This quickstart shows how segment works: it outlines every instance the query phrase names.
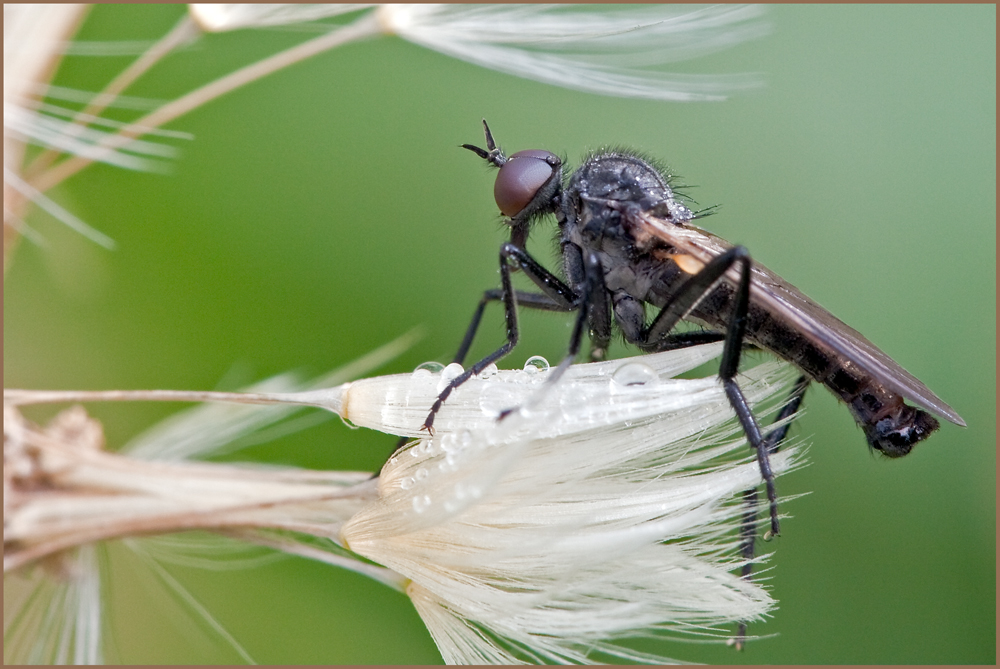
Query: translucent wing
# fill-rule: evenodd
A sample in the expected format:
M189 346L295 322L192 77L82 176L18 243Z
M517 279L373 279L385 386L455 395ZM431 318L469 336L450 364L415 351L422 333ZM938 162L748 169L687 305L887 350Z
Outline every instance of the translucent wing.
M757 262L752 263L750 300L794 326L802 334L812 338L849 360L885 387L924 409L956 424L966 426L964 420L948 405L921 382L858 332L838 319L794 287ZM689 224L681 225L643 213L634 222L647 234L656 237L682 253L690 255L702 263L707 263L733 246L718 237ZM734 286L739 280L735 267L725 276Z

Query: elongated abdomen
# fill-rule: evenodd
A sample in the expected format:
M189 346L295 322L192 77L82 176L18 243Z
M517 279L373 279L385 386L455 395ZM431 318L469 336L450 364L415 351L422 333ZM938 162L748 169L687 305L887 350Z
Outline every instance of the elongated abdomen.
M746 340L792 363L815 380L825 386L846 404L872 447L890 457L907 455L916 443L926 438L939 427L938 421L925 411L905 404L904 397L886 388L849 358L832 350L819 341L799 331L779 315L772 314L759 304L751 303L748 315ZM733 290L728 284L720 284L709 293L690 315L690 319L723 333L726 329L731 311Z

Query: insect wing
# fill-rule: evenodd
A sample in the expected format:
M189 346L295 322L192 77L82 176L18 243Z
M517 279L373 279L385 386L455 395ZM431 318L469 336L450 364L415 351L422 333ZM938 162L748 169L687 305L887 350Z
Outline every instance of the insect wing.
M888 389L908 399L922 408L961 426L966 425L963 419L948 405L921 382L858 332L843 322L764 266L754 261L752 267L750 300L788 321L800 332L820 342L838 354L845 357ZM645 235L654 236L673 247L678 252L692 256L703 265L732 247L728 242L692 225L681 225L643 213L636 222ZM724 276L734 287L740 278L735 267Z

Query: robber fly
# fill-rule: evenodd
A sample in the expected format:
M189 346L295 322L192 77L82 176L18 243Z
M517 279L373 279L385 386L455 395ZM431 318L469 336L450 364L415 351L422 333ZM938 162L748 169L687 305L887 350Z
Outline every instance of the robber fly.
M515 306L557 311L577 311L590 328L593 359L602 358L610 340L611 313L626 341L649 353L723 338L727 345L720 373L724 383L734 377L743 343L763 348L792 363L845 402L873 448L890 457L903 456L940 426L931 413L965 427L958 413L872 343L762 265L752 262L745 247L735 246L691 224L697 216L675 196L666 173L635 153L607 150L590 155L563 186L562 159L545 150L524 150L507 156L498 148L484 119L487 149L462 145L500 169L494 187L495 199L511 230L511 241L501 246L502 289L486 291L457 357L465 358L486 302L503 301L508 311L508 343L452 381L435 404L424 426L430 428L437 410L452 390L510 351L517 342ZM546 270L524 250L531 223L549 213L555 214L566 282ZM509 280L511 269L521 269L543 294L512 291ZM681 319L704 327L704 332L669 334ZM644 303L660 310L647 325ZM583 328L571 341L571 354L577 354Z
M767 454L783 439L787 425L764 436L735 378L744 344L765 349L797 366L803 373L779 419L793 414L810 380L820 382L847 405L872 448L890 457L903 456L940 426L931 413L961 426L966 424L951 407L864 337L751 258L745 247L735 246L691 224L698 216L673 193L667 173L636 153L606 150L590 155L564 184L562 159L545 150L525 150L506 156L495 142L484 119L486 148L462 145L499 169L493 195L512 235L500 248L501 289L485 291L454 361L463 362L487 303L500 300L505 306L507 342L451 381L434 402L423 427L430 432L437 412L453 390L511 351L518 341L517 306L577 313L568 354L547 380L553 384L578 354L585 329L591 334L591 359L602 359L610 341L613 318L627 342L648 353L724 339L719 375L727 396L756 454L770 503L771 533L778 534L776 496ZM548 271L524 249L531 225L547 214L555 214L565 280ZM511 271L521 270L542 292L530 293L512 290ZM703 327L701 331L672 333L682 319ZM659 311L647 321L646 304Z

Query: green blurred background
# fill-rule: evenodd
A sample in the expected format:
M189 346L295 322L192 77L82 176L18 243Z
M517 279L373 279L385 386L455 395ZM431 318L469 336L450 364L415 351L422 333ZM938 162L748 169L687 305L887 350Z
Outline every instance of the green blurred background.
M995 6L785 6L769 8L770 36L671 69L691 73L762 72L767 87L718 103L672 104L585 95L492 72L390 37L348 45L256 82L171 123L169 128L194 133L169 175L140 174L94 165L51 193L59 202L119 243L112 253L96 246L35 210L27 221L48 239L47 249L22 242L4 282L4 386L69 389L232 387L291 369L314 375L339 366L421 324L429 335L380 372L403 372L428 359L448 360L483 289L497 285L497 248L504 238L492 200L492 175L459 143L480 143L484 115L506 149L545 148L577 160L601 144L627 144L661 158L689 183L699 204L722 206L704 227L750 248L754 256L870 338L952 405L969 423L967 430L948 425L900 462L873 457L847 411L823 390L813 389L795 433L811 441L810 466L778 481L782 495L811 493L791 503L768 577L780 608L755 633L775 635L738 654L724 646L657 644L665 655L692 661L734 663L995 663ZM217 572L172 566L168 568L260 663L436 663L441 659L407 598L363 577L290 557L263 567ZM129 663L232 662L239 656L123 556L109 593L115 659ZM171 57L126 93L165 100L303 39L302 33L271 30L214 35ZM394 440L331 422L241 453L238 458L325 468L375 469ZM184 10L182 6L106 5L94 8L78 38L88 40L150 40L163 35ZM556 314L524 314L522 344L507 366L520 366L532 353L558 360L566 344L570 319ZM93 405L112 448L176 410L178 405ZM95 92L131 59L70 57L54 83ZM475 354L502 342L502 319L497 308L488 315ZM551 258L549 231L538 231L531 248ZM614 355L634 354L618 343Z

